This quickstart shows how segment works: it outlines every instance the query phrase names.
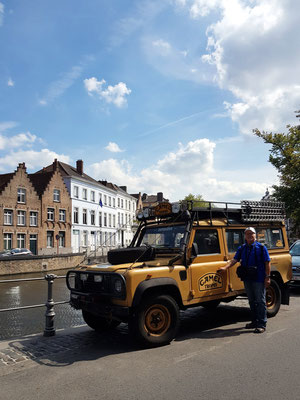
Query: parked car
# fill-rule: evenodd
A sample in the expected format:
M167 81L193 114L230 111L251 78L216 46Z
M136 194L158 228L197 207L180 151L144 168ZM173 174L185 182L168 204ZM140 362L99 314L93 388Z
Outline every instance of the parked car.
M292 279L292 283L300 285L300 240L298 240L292 244L290 248L290 253L292 257L292 275L293 273Z
M33 255L33 254L29 249L23 248L15 248L13 249L4 251L0 253L0 257L9 257L23 255Z

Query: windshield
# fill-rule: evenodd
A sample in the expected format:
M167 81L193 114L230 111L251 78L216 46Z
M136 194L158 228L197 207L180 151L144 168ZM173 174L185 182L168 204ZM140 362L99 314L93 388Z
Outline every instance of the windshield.
M146 227L142 232L142 240L140 241L140 245L150 245L155 248L178 248L178 249L182 246L185 229L185 225L175 225L171 226L164 226Z
M300 242L298 243L296 243L292 248L290 251L290 254L293 256L300 256Z

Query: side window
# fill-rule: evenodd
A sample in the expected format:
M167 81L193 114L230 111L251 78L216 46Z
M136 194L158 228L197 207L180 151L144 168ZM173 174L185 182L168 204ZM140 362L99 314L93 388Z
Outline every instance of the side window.
M226 239L228 251L228 253L234 253L237 251L238 247L242 245L244 242L244 230L239 229L226 229Z
M217 230L213 229L201 229L196 230L195 235L194 242L196 242L198 247L198 255L211 254L220 254L220 248Z
M284 243L283 239L282 230L279 228L258 228L257 231L257 240L261 243L265 245L268 249L273 249L280 248L284 247Z

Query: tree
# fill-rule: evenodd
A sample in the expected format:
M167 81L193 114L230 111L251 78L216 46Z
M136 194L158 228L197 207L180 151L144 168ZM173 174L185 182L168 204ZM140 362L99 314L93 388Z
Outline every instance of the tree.
M209 203L204 200L202 196L203 195L197 194L199 195L194 195L190 193L189 195L185 196L183 200L181 201L191 201L193 202L193 206L198 207L208 207L209 205Z
M273 185L274 192L272 196L277 200L285 202L287 216L293 220L293 232L296 236L300 235L300 126L293 126L287 125L288 133L270 133L256 129L253 130L255 135L263 139L265 143L272 145L270 152L269 161L277 170L279 174L280 184L278 185Z

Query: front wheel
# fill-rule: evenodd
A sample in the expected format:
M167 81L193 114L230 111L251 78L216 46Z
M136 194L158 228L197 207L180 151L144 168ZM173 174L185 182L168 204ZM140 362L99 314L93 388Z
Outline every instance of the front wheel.
M87 311L83 310L82 311L82 315L84 320L89 327L93 329L97 332L102 332L114 329L115 328L120 324L120 321L110 319L103 317L97 316Z
M276 281L272 279L271 278L271 283L269 287L266 290L266 299L267 311L267 315L269 318L275 316L278 312L280 308L281 302L281 293L280 288Z
M129 321L129 328L133 336L144 346L151 347L164 345L170 343L175 337L179 327L179 309L177 303L171 296L165 295L159 295L148 299L141 304Z

